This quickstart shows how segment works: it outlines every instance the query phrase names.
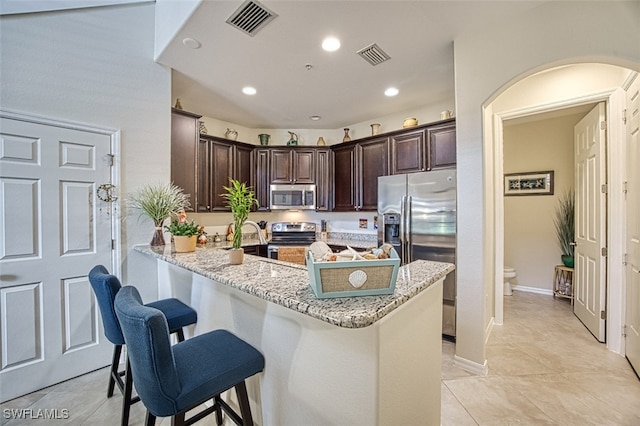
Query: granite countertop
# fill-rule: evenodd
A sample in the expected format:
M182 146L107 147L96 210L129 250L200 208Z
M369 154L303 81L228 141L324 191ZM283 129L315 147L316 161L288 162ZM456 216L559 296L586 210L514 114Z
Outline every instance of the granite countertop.
M305 266L245 254L243 265L230 265L228 261L228 251L209 244L205 247L199 246L193 253L174 253L171 245L152 247L147 245L135 246L134 250L165 261L265 300L302 313L340 327L349 328L362 328L373 324L454 270L454 264L421 260L415 261L399 268L395 289L393 295L318 299L313 292L309 283L308 272Z

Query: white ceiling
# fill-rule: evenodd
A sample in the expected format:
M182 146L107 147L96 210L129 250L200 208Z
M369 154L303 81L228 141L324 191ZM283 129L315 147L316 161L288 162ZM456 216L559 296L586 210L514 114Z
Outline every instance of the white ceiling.
M481 29L537 6L544 1L425 1L301 1L262 0L262 4L279 15L252 37L225 23L243 1L205 0L158 58L159 62L173 69L173 99L180 98L184 109L210 117L252 128L337 128L398 112L409 111L437 102L453 103L454 97L454 67L453 40L462 33ZM376 66L370 65L355 52L375 42L391 56L390 60ZM337 52L329 53L321 49L321 40L330 34L339 37L343 45ZM197 39L203 45L195 50L184 46L183 38ZM400 92L394 99L382 94L388 86L396 86ZM256 87L257 95L245 96L240 90L247 85ZM322 116L321 121L310 121L312 115ZM499 46L486 46L490 50Z

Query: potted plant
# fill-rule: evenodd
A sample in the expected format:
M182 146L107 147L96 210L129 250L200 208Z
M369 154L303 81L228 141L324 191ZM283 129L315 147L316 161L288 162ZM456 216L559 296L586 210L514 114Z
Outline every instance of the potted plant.
M170 225L165 227L166 230L172 234L174 243L175 251L178 252L191 252L195 251L197 241L199 236L203 229L193 221L187 223L187 216L185 211L181 210L178 214L176 219L173 219Z
M154 222L155 230L150 246L161 246L165 244L162 228L165 219L178 214L182 210L186 209L190 204L188 195L184 194L183 189L176 186L172 183L167 184L148 184L130 195L130 204L134 209L139 210L141 215L147 215Z
M557 237L562 253L562 261L565 266L573 268L574 264L574 240L575 236L574 215L575 207L574 192L572 189L565 192L558 200L558 204L556 207L554 221Z
M253 190L244 183L230 178L230 185L224 187L226 193L220 194L227 200L227 205L231 210L233 218L234 227L234 231L232 243L232 248L230 251L230 264L241 264L243 261L244 250L242 248L242 227L247 219L252 207L259 206L257 199L255 199Z

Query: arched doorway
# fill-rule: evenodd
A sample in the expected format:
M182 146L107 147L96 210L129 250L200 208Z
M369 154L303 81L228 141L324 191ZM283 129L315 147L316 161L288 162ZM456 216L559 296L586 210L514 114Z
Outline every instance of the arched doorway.
M503 320L502 311L505 224L503 190L503 176L505 169L503 161L503 130L505 122L526 119L531 120L551 114L559 114L566 111L603 102L607 104L608 142L611 147L607 160L610 192L607 196L610 215L602 220L608 231L609 257L608 280L610 284L607 301L607 344L609 349L620 353L624 349L619 331L624 323L622 285L624 274L622 263L623 229L619 226L623 221L622 199L619 195L623 184L624 152L618 148L624 145L624 133L622 123L622 112L624 104L624 84L634 72L625 68L602 64L575 64L549 69L524 78L504 89L484 110L491 115L492 129L492 149L494 168L493 176L495 224L493 237L495 242L494 259L495 294L494 305L495 324L501 324ZM543 285L540 292L548 291ZM485 115L485 123L490 119ZM535 287L528 290L536 291Z

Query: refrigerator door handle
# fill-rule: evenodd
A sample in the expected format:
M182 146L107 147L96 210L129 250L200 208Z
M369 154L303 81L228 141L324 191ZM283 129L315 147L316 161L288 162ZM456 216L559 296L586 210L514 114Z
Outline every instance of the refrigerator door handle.
M400 236L400 253L399 253L401 264L405 264L406 240L405 224L406 210L405 211L406 203L406 196L403 195L401 198L400 209L401 207L400 216L399 230Z
M406 263L412 262L412 231L413 233L411 220L412 212L412 197L407 195L406 199L405 216L405 220L406 244L405 257Z

